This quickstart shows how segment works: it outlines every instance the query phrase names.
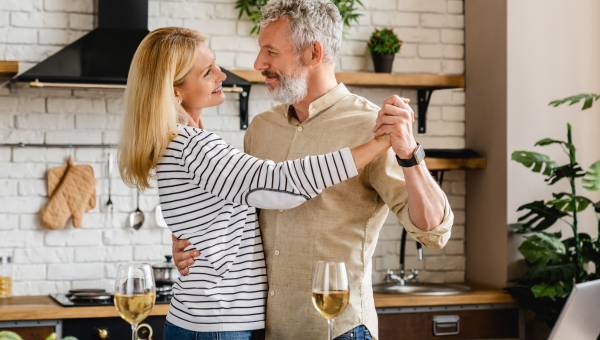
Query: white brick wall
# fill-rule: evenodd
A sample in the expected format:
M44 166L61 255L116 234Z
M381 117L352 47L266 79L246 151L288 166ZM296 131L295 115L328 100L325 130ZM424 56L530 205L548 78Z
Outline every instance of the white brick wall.
M146 223L140 231L132 231L126 227L128 213L135 209L134 191L125 186L115 173L113 181L114 218L108 222L105 210L107 196L106 149L38 149L0 148L0 254L12 255L17 266L14 291L18 295L46 294L65 291L71 288L94 287L111 288L117 265L127 261L157 261L170 252L170 232L156 227L152 212L158 202L155 189L141 196L140 207L146 214ZM366 50L366 41L375 27L392 26L405 43L394 64L395 73L464 74L464 29L463 0L366 0L360 23L348 29L336 67L337 71L373 71L372 61ZM12 89L0 88L0 143L114 143L117 139L122 107L122 91L32 89L21 86ZM0 60L18 60L22 72L92 29L95 22L93 0L0 0ZM209 44L216 53L219 65L231 69L251 69L257 49L256 37L248 35L252 25L246 18L238 21L233 1L203 0L149 0L149 29L175 25L198 29L213 36ZM74 229L70 223L62 230L48 231L41 226L38 213L47 201L45 174L50 169L64 164L70 154L77 164L91 164L98 180L96 208L86 214L81 229ZM458 282L464 280L465 172L446 172L443 187L455 212L455 225L450 242L443 250L425 250L425 261L417 261L414 241L407 242L407 267L416 267L427 282ZM428 133L416 137L427 148L464 148L464 92L460 90L434 91L428 113ZM373 282L379 282L388 268L397 270L401 227L393 216L389 216L381 232L373 263ZM208 109L203 113L205 126L221 135L227 141L240 149L243 144L243 132L239 131L238 104L231 95L223 106ZM389 95L400 94L416 102L416 91L391 88L372 88L350 87L351 91L379 104ZM250 117L277 105L267 97L264 85L251 88Z

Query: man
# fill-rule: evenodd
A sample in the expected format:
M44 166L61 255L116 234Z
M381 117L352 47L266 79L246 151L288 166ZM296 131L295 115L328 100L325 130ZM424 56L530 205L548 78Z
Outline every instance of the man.
M414 155L419 148L412 134L413 112L405 101L396 96L388 98L381 109L363 98L350 93L343 84L337 84L334 71L334 64L341 42L343 23L337 8L328 0L271 0L263 9L263 21L258 41L261 49L253 67L264 75L269 94L273 99L284 103L254 117L245 135L245 151L254 156L276 162L329 152L363 143L380 134L391 134L392 148L359 171L359 176L323 191L321 195L292 210L282 211L262 210L260 217L269 283L266 331L266 339L314 339L324 337L327 331L326 322L311 304L312 276L318 260L346 262L350 286L350 302L345 312L336 318L334 335L340 339L377 339L377 318L372 294L371 261L381 227L390 208L413 238L430 248L442 248L449 239L453 216L446 197L429 173L424 162L416 163ZM174 239L173 256L182 274L187 274L187 267L198 254L195 250L183 253L188 241Z

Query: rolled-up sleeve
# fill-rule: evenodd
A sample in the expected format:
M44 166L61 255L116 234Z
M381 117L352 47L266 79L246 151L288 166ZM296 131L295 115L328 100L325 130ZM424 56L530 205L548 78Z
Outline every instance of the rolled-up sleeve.
M450 237L454 216L447 198L444 193L445 208L443 220L437 227L429 231L425 231L419 228L411 221L408 210L408 194L402 169L397 163L392 149L374 160L368 165L369 169L369 181L371 185L390 209L397 217L411 237L425 246L425 247L438 249L444 247Z

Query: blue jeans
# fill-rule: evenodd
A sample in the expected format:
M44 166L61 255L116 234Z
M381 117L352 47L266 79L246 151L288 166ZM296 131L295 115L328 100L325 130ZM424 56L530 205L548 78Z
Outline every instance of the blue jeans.
M334 340L372 340L371 334L370 333L367 328L363 325L361 325L335 338Z
M249 331L218 332L196 332L184 329L167 322L166 322L164 330L164 340L259 340L264 339L264 329Z

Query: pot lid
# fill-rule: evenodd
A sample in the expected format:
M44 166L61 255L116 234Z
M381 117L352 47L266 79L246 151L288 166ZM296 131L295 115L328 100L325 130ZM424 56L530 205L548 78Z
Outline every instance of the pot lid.
M152 264L152 267L156 269L176 269L176 265L173 263L171 255L165 255L165 257L166 261Z

